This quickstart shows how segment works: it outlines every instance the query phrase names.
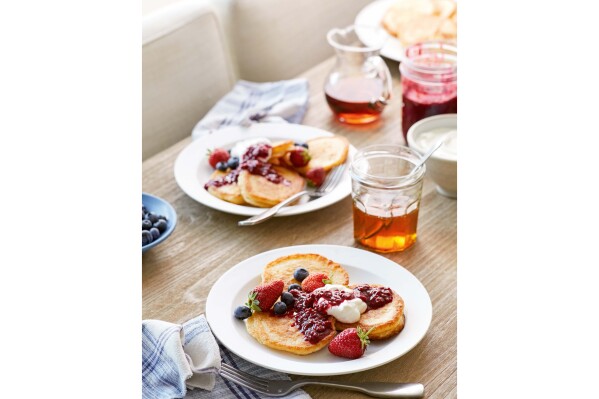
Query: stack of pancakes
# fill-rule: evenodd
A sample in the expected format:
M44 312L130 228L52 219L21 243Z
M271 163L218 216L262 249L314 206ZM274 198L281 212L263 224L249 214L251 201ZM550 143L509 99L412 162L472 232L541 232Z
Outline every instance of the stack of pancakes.
M285 317L275 317L266 312L256 312L246 320L246 326L248 333L259 342L271 348L301 355L306 355L317 351L327 346L339 330L360 326L365 331L372 329L369 335L371 340L380 340L399 334L403 328L405 320L404 311L404 302L400 295L393 291L393 298L391 302L377 309L372 309L362 314L361 319L357 323L345 324L337 321L330 315L329 320L333 328L329 335L317 343L313 344L306 340L303 334L293 325L293 318ZM332 284L349 285L349 277L347 271L340 265L318 254L295 254L279 258L266 265L262 273L262 283L277 280L284 280L286 288L292 283L300 284L293 277L294 270L300 267L307 269L311 274L320 272L328 275L332 281ZM375 287L378 285L368 284ZM356 287L351 284L350 288Z
M225 201L240 205L250 205L258 207L271 207L304 189L306 183L304 177L307 171L321 166L327 172L346 161L349 146L349 142L344 137L338 136L330 137L320 137L307 141L311 158L308 164L301 168L295 168L289 160L289 152L295 147L294 142L290 140L273 143L272 154L268 162L273 165L274 170L285 179L285 184L271 182L263 176L252 174L246 170L221 172L216 169L210 177L211 181L232 173L239 173L237 181L233 183L219 186L209 186L207 189L210 194Z
M406 47L420 42L441 40L455 42L457 39L457 4L455 0L396 0L393 4L385 13L381 22L386 31L398 39Z

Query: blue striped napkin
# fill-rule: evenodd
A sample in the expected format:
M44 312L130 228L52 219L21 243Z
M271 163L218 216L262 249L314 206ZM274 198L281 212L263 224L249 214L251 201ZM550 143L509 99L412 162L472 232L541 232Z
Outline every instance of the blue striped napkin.
M260 367L237 356L218 343L212 334L203 314L181 325L173 324L158 320L142 320L142 395L144 399L190 398L199 399L217 398L222 399L236 398L251 399L269 398L224 379L218 375L221 362L260 377L271 379L289 380L290 378L285 374ZM309 395L300 389L292 392L285 398L302 399L310 399Z
M296 123L301 123L308 106L309 88L307 79L294 79L275 82L257 83L239 80L232 90L227 94L197 123L192 132L192 138L196 139L217 129L231 125L248 126L252 123L263 122L272 122L279 123L283 122Z

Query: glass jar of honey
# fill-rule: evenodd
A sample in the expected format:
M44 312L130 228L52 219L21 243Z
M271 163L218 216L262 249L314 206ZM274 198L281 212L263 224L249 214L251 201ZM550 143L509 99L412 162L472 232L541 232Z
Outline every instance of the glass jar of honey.
M402 126L403 135L405 140L410 127L416 122L427 117L442 114L457 113L457 47L452 44L441 42L424 42L406 48L405 57L399 67L401 76L402 92Z
M350 173L352 180L353 217L354 225L354 239L362 245L379 252L393 252L406 250L416 242L417 234L417 225L423 182L426 166L415 169L421 158L418 153L408 147L390 144L368 146L357 152L351 164Z

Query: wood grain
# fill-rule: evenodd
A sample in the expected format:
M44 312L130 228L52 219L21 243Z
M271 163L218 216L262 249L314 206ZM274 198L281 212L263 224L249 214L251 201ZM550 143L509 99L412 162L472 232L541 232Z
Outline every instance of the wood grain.
M159 196L169 201L177 211L178 224L170 239L143 255L142 290L142 317L160 319L175 323L181 323L204 312L206 298L213 283L227 270L242 260L262 252L280 247L305 244L332 244L361 248L354 242L351 201L349 197L327 208L308 214L275 218L266 223L251 227L238 227L237 222L245 217L226 214L201 205L187 196L176 184L173 173L175 160L179 153L192 140L188 138L143 162L143 191ZM433 304L433 318L429 331L420 343L406 355L382 367L358 373L330 378L354 381L421 382L425 385L425 398L457 398L457 332L456 292L457 254L457 201L438 195L431 180L425 178L418 225L418 238L414 246L404 252L382 255L400 264L414 274L428 290ZM357 149L370 144L391 143L405 144L401 131L401 91L397 62L387 61L395 80L392 100L385 110L381 121L364 127L350 127L337 122L327 106L322 89L325 78L335 62L332 58L301 75L309 79L310 87L310 103L303 124L320 128L347 137ZM357 398L366 396L357 393L312 386L304 388L313 398Z

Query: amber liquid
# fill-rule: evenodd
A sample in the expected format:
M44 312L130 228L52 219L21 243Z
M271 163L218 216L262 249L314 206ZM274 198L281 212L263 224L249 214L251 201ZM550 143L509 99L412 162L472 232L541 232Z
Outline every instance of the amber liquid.
M375 101L383 97L384 89L383 82L379 79L368 79L359 77L343 78L334 85L328 85L325 88L325 96L329 106L339 121L351 124L362 124L374 122L379 119L385 105Z
M391 252L402 251L408 248L415 243L417 235L417 230L418 208L405 215L389 217L384 217L366 214L355 206L353 203L354 239L362 245L380 252Z

